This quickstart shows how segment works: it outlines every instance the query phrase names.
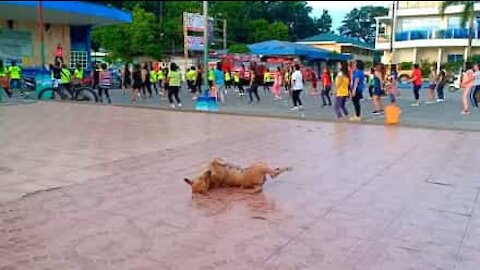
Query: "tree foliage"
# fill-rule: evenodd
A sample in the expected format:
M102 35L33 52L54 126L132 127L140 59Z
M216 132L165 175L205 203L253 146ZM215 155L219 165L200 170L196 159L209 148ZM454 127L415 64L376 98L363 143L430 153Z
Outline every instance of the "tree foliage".
M232 53L246 53L251 52L246 44L234 44L229 47L229 51Z
M384 16L388 14L388 9L384 7L380 6L366 6L359 8L355 8L348 13L343 20L341 25L338 30L341 35L353 37L357 38L365 42L372 44L375 42L376 25L376 21L375 17Z
M134 22L129 25L112 26L99 28L94 30L94 42L98 43L101 47L123 58L130 58L142 54L156 57L164 51L171 49L181 49L183 45L182 16L183 12L202 13L202 1L91 1L93 2L133 11ZM242 44L253 43L271 39L286 40L294 41L314 35L331 27L331 17L324 13L320 19L313 18L309 16L312 10L305 1L209 1L209 15L218 20L227 19L227 38L228 44Z
M315 22L318 28L319 33L331 33L332 23L332 19L330 15L327 10L324 9L322 14L320 18L316 19L316 22Z
M147 55L154 57L159 57L162 53L162 48L158 43L156 37L158 29L158 26L155 22L155 16L151 13L145 12L145 10L139 6L135 6L132 13L133 19L133 24L126 24L96 28L93 32L93 39L112 54L112 57L118 57L129 60L136 56Z

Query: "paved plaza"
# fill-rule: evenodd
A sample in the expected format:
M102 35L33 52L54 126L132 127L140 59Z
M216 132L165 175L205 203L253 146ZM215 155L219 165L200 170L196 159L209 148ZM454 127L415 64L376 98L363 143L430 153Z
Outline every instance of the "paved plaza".
M446 101L441 103L426 105L426 90L421 90L421 96L422 106L418 107L411 107L410 105L413 101L413 95L409 85L402 85L401 94L398 99L398 103L402 110L401 125L405 126L450 129L473 130L480 131L480 111L477 107L472 109L472 114L468 116L459 115L462 109L460 92L446 93ZM268 116L273 117L327 121L331 122L335 121L335 115L332 107L322 107L322 102L319 96L311 96L305 91L302 98L304 103L305 110L298 112L289 112L293 102L283 92L283 99L275 101L270 93L265 93L260 87L259 92L262 99L260 103L249 104L249 97L240 98L233 89L229 91L226 102L218 106L221 113L245 115ZM383 124L384 119L383 115L377 116L370 113L375 109L373 109L372 101L367 99L368 92L364 91L365 98L362 103L363 119L363 123L374 124ZM133 106L168 109L168 103L166 99L162 100L157 96L138 102ZM129 96L123 95L120 90L112 90L113 104L120 105L131 105ZM194 110L195 106L188 92L184 86L181 91L183 106L183 110ZM352 116L354 112L353 106L349 101L346 106ZM389 103L389 99L386 98L382 100L385 105Z
M466 124L459 130L434 129L341 123L184 112L55 102L38 102L30 104L0 107L0 138L2 145L0 160L0 269L139 269L338 269L393 270L420 269L477 270L480 263L480 153L480 136ZM207 195L193 196L182 178L195 175L213 157L221 157L244 166L259 159L276 166L292 166L294 170L266 183L263 194L247 195L232 189L217 190ZM117 90L113 101L123 105L125 99ZM443 103L424 108L431 111L451 103ZM406 121L412 108L404 108Z

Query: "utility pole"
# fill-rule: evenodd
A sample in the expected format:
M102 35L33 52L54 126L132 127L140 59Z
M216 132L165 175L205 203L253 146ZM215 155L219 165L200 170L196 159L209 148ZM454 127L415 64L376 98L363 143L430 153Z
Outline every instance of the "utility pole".
M43 9L43 1L38 1L38 21L39 33L41 44L41 50L40 48L41 55L42 69L45 68L46 59L45 58L45 49L44 34L45 30L44 26Z
M203 66L203 77L204 89L208 89L208 43L209 45L208 38L208 1L203 1L203 9L204 29L204 45Z
M227 21L225 18L223 21L223 49L226 50L227 50Z
M391 28L390 41L390 45L391 63L394 59L394 40L396 28L397 19L397 15L398 1L393 1L392 6L392 21Z

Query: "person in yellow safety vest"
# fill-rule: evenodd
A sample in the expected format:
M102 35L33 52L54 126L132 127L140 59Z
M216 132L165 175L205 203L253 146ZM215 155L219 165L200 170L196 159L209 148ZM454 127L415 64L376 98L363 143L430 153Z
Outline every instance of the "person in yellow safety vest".
M159 94L157 86L158 78L158 74L155 70L153 64L151 64L150 69L150 77L149 75L150 82L154 89L157 96Z
M168 95L170 106L171 108L175 108L175 104L173 98L174 97L175 97L177 104L178 108L182 107L181 101L179 97L179 92L181 84L181 75L178 67L175 63L171 63L171 67L169 73L168 71L167 79L169 83Z
M15 61L14 60L11 64L11 65L8 70L8 72L10 79L10 89L15 90L15 89L18 90L21 88L21 82L20 84L21 79L22 71L20 67L16 65Z
M71 77L71 73L69 69L67 68L65 64L62 64L62 67L60 75L60 85L65 87L70 90L71 90L71 82L72 78Z
M160 93L164 94L165 92L163 87L163 83L165 79L165 76L163 70L161 66L159 66L159 68L157 72L157 78L160 90Z
M226 89L229 89L231 86L231 75L230 71L226 71L228 72L225 72L225 79L224 77Z
M239 71L235 71L233 77L234 83L237 88L240 89L240 75Z
M76 85L82 84L82 80L84 79L84 72L80 64L77 64L75 69L74 72L73 80L74 84L78 84Z
M214 71L213 68L210 68L208 72L208 82L210 89L213 85L213 83L215 79Z
M195 92L195 85L196 73L195 68L193 65L187 72L187 77L186 75L188 87L190 88L192 94L196 93Z
M264 78L263 83L264 81L263 89L264 87L264 93L266 93L270 91L269 86L270 88L271 80L271 75L269 70L267 68L264 73Z
M0 88L2 88L6 93L9 98L13 97L12 96L12 92L8 89L10 89L10 85L8 75L8 69L3 65L3 61L1 59L0 61ZM1 93L0 91L0 95L1 97Z

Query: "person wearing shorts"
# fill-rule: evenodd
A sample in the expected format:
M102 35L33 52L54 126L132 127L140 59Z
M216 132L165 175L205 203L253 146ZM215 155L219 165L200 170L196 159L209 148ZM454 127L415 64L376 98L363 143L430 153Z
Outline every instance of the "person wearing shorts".
M435 103L435 89L436 91L438 77L436 71L436 69L433 65L430 70L429 79L429 84L427 88L427 92L428 100L426 103L427 104L431 104Z
M381 98L384 93L383 86L384 71L384 67L382 64L378 64L375 68L374 76L373 81L373 97L374 111L372 112L374 115L378 115L382 113L383 113L383 105L382 100Z

